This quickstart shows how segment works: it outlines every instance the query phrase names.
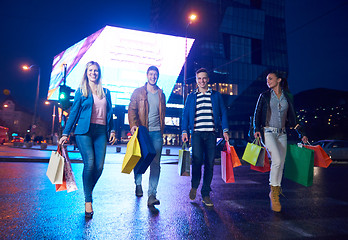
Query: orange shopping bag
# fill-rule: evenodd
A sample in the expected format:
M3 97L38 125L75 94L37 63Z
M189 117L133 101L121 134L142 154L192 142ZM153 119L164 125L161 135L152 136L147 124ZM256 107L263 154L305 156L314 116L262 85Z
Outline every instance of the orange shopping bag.
M320 145L313 146L311 145L302 145L305 147L309 149L315 150L314 151L314 166L316 166L326 168L331 164L332 160L328 155L323 149Z

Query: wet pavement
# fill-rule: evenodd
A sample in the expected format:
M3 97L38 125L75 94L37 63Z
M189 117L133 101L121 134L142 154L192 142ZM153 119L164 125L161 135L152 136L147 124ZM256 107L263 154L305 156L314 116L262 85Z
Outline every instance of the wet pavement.
M334 163L327 169L315 168L313 186L305 188L284 178L283 182L282 213L274 213L269 209L268 186L268 175L250 170L248 166L235 167L235 183L227 184L222 181L220 165L215 165L211 197L215 207L207 208L202 204L200 194L194 202L188 198L190 187L190 177L178 177L177 164L164 164L176 162L175 149L172 150L174 156L163 156L168 160L161 163L161 174L157 197L162 204L150 210L147 206L147 194L148 172L143 179L144 197L137 198L134 193L133 174L121 174L121 165L124 153L108 152L104 171L94 191L94 201L93 206L95 213L93 219L87 221L84 216L84 201L82 187L82 164L73 162L72 166L79 190L71 193L57 192L46 176L47 162L12 162L10 157L6 163L5 157L11 155L9 147L0 147L1 160L0 167L0 239L331 239L348 239L348 194L347 190L348 176L348 163ZM31 150L32 156L49 153L50 151Z

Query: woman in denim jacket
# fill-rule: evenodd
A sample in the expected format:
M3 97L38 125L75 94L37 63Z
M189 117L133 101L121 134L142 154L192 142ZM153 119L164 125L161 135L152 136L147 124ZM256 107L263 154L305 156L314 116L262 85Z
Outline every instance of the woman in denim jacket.
M267 75L267 84L270 89L260 94L254 114L254 138L261 138L261 133L263 130L264 136L265 144L271 155L271 169L269 179L271 190L269 196L271 200L271 209L276 212L281 212L281 205L279 201L279 195L281 192L281 184L287 148L287 140L286 127L288 126L294 128L300 133L300 127L297 123L296 116L293 104L293 98L288 89L288 85L286 79L280 77L279 73L275 72L272 72ZM308 140L306 136L302 136L302 141L307 142Z
M102 173L105 159L108 133L110 134L109 141L112 145L116 141L113 120L112 116L113 114L110 91L102 86L100 65L96 62L92 61L87 63L85 71L79 87L75 94L74 100L66 126L63 132L63 135L59 141L59 144L64 144L69 134L74 130L79 151L81 153L84 165L82 177L83 181L85 200L85 216L90 219L93 215L92 202L92 191Z

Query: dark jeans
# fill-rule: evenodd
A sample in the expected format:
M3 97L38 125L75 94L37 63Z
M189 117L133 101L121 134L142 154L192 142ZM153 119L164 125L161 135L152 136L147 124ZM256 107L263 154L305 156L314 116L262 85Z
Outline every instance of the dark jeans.
M193 132L191 142L192 140L192 175L191 184L192 188L196 188L197 189L200 183L201 177L201 169L204 163L203 187L202 185L201 193L202 197L208 196L211 190L210 186L212 181L213 175L214 160L215 156L216 137L215 132Z
M82 177L85 197L85 202L92 202L92 192L98 180L102 173L103 169L106 152L107 138L106 130L106 126L97 124L91 124L88 133L80 135L76 135L76 139L79 150L82 156L83 161L84 165Z

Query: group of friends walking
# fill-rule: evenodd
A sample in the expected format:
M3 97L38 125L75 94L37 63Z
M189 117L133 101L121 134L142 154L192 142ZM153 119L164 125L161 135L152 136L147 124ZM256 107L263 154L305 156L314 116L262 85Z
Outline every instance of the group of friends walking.
M82 157L84 165L82 176L85 200L85 216L90 219L94 213L92 205L92 193L95 186L102 173L105 159L107 142L114 144L116 140L110 91L102 86L100 65L96 62L92 61L87 63L81 82L75 94L74 100L66 126L58 144L64 144L73 131L76 138L77 145ZM221 132L225 141L229 142L229 132L227 111L221 94L209 87L209 75L206 69L202 68L196 71L196 79L197 89L188 95L183 111L182 120L182 142L188 142L191 138L192 152L192 162L191 187L188 196L191 200L195 200L202 176L202 165L204 165L203 180L201 191L202 202L209 208L214 205L210 197L217 138ZM286 152L287 139L286 128L291 127L295 128L300 132L294 109L292 96L288 89L286 79L282 78L275 72L270 72L267 76L267 85L270 89L260 95L255 109L254 120L255 137L263 137L265 144L271 155L271 168L269 180L270 190L271 209L277 212L281 211L279 197ZM157 198L157 190L160 174L160 161L162 149L165 120L166 102L164 93L157 85L159 74L158 67L150 66L147 71L147 81L144 86L135 89L131 96L128 111L128 117L131 135L140 126L144 126L148 129L150 137L156 152L156 156L151 163L149 169L148 199L147 204L150 208L161 203ZM142 181L142 174L134 174L135 194L138 198L143 196ZM302 135L302 142L308 142L307 136Z

